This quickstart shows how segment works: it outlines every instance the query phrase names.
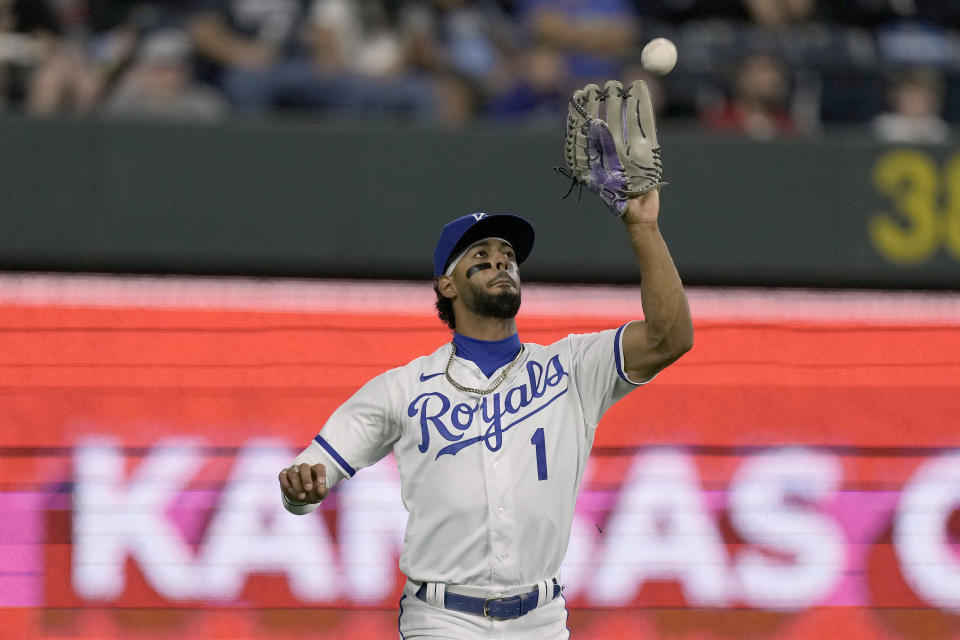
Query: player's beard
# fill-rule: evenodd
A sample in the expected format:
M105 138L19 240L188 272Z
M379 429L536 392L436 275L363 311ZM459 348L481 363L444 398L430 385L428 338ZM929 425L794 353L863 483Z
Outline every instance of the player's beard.
M521 303L521 296L520 291L502 291L498 293L490 293L481 288L474 288L471 296L465 300L470 311L480 316L502 319L514 318L518 313Z

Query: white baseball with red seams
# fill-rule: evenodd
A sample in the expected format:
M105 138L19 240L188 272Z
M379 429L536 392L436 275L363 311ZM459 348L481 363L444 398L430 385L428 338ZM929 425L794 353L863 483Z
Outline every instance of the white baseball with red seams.
M678 57L677 49L673 42L666 38L660 37L652 40L645 46L641 53L641 64L645 70L658 75L665 75L671 71L677 63Z
M293 463L325 464L329 487L394 452L400 472L402 501L409 513L399 568L410 578L401 601L401 627L408 633L410 626L443 624L451 637L469 637L506 632L505 623L431 607L414 596L421 582L456 586L460 592L508 596L557 578L567 549L580 482L601 415L642 381L629 381L623 368L622 327L598 333L569 336L549 346L526 343L501 386L486 395L456 389L444 374L453 344L373 378L332 414L318 435ZM563 599L550 597L532 613L510 621L509 634L556 626L556 632L537 637L566 637ZM487 377L474 362L454 356L448 373L460 386L481 389L490 385L509 364ZM287 510L302 515L316 509L318 504L294 505L283 499Z

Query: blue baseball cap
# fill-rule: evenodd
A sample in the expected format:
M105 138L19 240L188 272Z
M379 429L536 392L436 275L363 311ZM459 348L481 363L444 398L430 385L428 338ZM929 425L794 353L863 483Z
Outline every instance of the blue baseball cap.
M535 235L533 227L525 218L510 214L500 214L472 213L456 219L445 225L434 251L434 276L438 277L444 274L451 260L472 243L485 238L492 237L502 238L511 244L514 250L518 264L522 263L532 251Z

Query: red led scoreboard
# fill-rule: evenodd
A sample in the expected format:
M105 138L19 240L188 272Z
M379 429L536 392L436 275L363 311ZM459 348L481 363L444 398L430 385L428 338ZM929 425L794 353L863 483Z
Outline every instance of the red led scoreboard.
M335 407L372 376L434 350L450 336L433 314L430 284L76 276L0 275L0 638L395 638L402 577L396 566L405 522L395 464L390 457L342 484L316 514L297 518L281 508L275 474L312 438ZM603 418L585 474L563 575L574 638L934 640L960 639L960 295L944 294L693 289L689 294L697 332L694 351L617 405ZM637 287L565 287L528 284L518 322L523 340L547 344L567 334L612 328L642 315Z

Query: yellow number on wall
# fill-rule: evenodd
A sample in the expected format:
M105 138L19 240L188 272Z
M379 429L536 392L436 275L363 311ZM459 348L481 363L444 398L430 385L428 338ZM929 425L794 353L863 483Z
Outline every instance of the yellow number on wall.
M944 176L946 184L946 200L947 204L945 208L943 222L944 241L949 252L956 259L960 260L960 154L952 156L944 171Z
M874 247L889 260L900 263L913 264L929 259L938 248L938 217L939 171L935 163L923 153L910 150L896 150L883 155L874 167L873 180L877 189L891 199L896 214L880 211L870 220L869 231ZM960 165L955 171L960 175Z

